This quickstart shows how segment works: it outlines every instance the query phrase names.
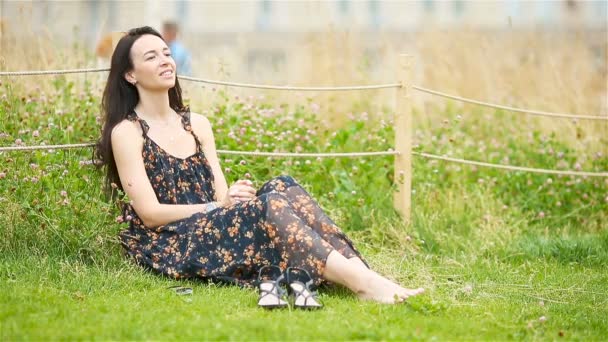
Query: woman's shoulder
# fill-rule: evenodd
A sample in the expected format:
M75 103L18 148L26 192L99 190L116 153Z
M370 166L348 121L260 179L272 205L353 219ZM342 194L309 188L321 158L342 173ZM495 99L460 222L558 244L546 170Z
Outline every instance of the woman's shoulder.
M193 112L190 112L191 122L194 128L197 129L207 130L211 128L211 124L209 120L205 115Z
M125 119L115 125L111 132L111 144L115 155L119 153L124 155L125 153L134 155L141 154L141 149L144 143L144 139L142 133L142 129L137 122L132 121L128 119Z
M127 119L123 119L123 120L114 126L112 130L111 135L113 139L117 138L119 139L132 138L135 136L141 136L141 127L135 122L131 120Z

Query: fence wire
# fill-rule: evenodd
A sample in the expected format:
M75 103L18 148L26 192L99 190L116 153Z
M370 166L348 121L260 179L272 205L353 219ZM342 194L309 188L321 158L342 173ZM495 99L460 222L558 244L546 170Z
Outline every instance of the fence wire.
M582 115L566 113L556 113L543 111L524 109L490 103L449 94L425 88L413 85L412 88L419 91L442 97L457 100L463 102L475 104L483 106L515 112L519 112L533 115L563 118L579 119L598 120L608 120L608 116L602 116Z
M449 157L430 154L422 152L412 152L412 154L431 159L435 159L463 164L479 166L502 169L513 171L522 171L536 173L577 176L594 177L608 177L608 172L592 172L582 171L562 170L558 170L535 168L526 167L502 164L489 163Z
M209 84L247 88L293 91L341 91L370 90L402 87L402 83L395 83L371 85L351 86L317 87L283 86L254 84L213 80L186 76L178 74L178 78L189 81ZM519 108L486 102L467 98L413 85L412 88L422 92L467 103L475 104L492 108L541 116L561 118L596 120L608 120L608 116L586 115L582 115L567 113L559 113ZM109 71L109 68L83 68L81 69L47 70L45 71L4 71L0 72L0 76L20 76L64 74L102 72Z
M595 177L608 177L608 172L595 172L564 170L557 170L537 168L482 162L456 158L442 156L421 152L412 151L412 154L426 158L478 166L502 169L512 171L520 171L547 174L568 175L572 176ZM301 153L279 152L242 151L226 150L217 150L218 154L255 156L270 157L316 158L329 158L327 157L340 158L371 157L376 156L399 155L397 151L352 152L332 153ZM78 144L50 145L16 146L10 146L0 147L0 152L28 151L41 150L56 150L82 148L94 147L96 143L82 143Z

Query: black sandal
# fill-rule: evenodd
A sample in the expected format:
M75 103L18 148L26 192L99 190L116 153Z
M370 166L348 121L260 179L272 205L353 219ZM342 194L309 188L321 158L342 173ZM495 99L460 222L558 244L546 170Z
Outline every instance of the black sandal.
M314 282L307 271L301 268L293 267L289 267L286 271L287 280L293 301L293 305L295 308L311 310L323 308L323 305L318 300L316 291L310 290Z
M260 295L258 301L258 306L268 309L284 308L288 306L288 302L284 300L285 290L280 285L284 278L284 275L282 271L278 266L272 265L266 265L261 267L258 274L258 287ZM268 275L271 279L263 279L264 275ZM264 300L264 298L269 298L272 300ZM270 274L266 274L266 271L270 271Z

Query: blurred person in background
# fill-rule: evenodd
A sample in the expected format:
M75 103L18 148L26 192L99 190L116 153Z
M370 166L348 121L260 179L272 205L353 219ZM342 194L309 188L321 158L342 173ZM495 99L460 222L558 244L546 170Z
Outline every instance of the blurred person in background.
M104 33L101 37L97 43L95 49L95 53L99 60L105 62L110 59L113 50L112 41L112 33Z
M163 23L162 32L162 36L171 51L172 56L177 66L178 74L183 75L190 76L192 75L191 64L191 57L190 53L181 42L177 39L178 31L178 26L176 22L172 21L167 21Z

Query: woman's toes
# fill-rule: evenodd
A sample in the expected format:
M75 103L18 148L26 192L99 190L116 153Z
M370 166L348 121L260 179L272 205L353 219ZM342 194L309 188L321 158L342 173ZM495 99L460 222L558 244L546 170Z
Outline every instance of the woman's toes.
M409 289L407 290L408 296L413 296L421 294L425 291L424 290L423 288L418 288L416 289Z

